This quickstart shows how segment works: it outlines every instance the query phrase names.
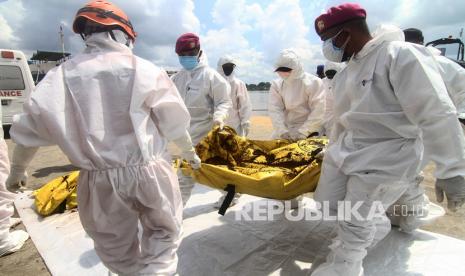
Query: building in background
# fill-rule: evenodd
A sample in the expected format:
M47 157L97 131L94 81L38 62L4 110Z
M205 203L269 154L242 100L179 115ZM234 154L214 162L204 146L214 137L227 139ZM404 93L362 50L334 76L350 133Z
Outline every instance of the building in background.
M32 74L35 85L36 84L41 81L48 71L55 67L59 65L71 57L70 53L55 52L43 51L38 50L31 58L28 62L29 64L30 70Z

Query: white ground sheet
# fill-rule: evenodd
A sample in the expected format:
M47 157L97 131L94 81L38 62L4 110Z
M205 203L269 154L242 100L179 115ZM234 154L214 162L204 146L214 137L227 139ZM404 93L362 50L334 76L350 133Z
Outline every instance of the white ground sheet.
M219 215L212 205L221 194L217 191L198 185L194 190L193 194L184 212L184 237L178 252L179 258L178 272L180 276L213 275L309 275L317 265L324 261L331 238L335 235L334 223L317 221L292 221L286 218L284 213L274 216L274 221L246 221L247 216L242 216L242 220L237 220L238 215L247 203L267 200L246 195L239 198L239 204L229 209L224 217ZM465 275L465 241L425 231L417 231L412 234L406 234L393 229L386 239L370 252L364 263L365 275L404 275L408 276L431 275ZM22 195L14 202L33 241L49 269L53 275L107 275L107 271L95 253L92 241L83 231L77 212L54 215L43 219L32 210L33 200L26 195ZM311 210L312 200L306 198L306 208Z

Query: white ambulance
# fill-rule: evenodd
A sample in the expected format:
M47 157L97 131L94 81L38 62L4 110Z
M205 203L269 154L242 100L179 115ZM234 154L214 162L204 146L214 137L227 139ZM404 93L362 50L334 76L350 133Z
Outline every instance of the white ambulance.
M0 94L2 114L2 125L11 125L13 116L14 115L22 112L22 106L28 96L34 88L34 83L27 60L24 54L20 51L0 49Z

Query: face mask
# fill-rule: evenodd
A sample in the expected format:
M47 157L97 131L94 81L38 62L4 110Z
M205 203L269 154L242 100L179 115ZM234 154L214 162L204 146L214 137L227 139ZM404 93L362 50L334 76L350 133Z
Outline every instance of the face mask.
M283 79L285 79L289 78L289 77L291 73L292 72L283 72L279 71L277 72L279 76Z
M341 30L334 36L324 41L323 46L323 53L326 59L333 62L340 63L343 61L344 54L344 50L350 38L349 36L343 44L341 48L336 47L333 42L338 35L343 31Z
M233 64L224 64L223 66L222 64L223 71L226 76L230 76L232 73L235 67Z
M198 56L179 56L179 61L182 66L184 69L189 71L192 70L197 67L199 63Z

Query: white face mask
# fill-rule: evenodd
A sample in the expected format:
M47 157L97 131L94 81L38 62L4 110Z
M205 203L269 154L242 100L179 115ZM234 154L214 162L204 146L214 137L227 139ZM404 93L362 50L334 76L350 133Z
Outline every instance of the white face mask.
M344 49L349 41L350 37L350 35L343 44L341 48L336 47L333 42L333 41L342 31L342 30L337 33L337 34L330 38L329 38L323 42L323 53L326 59L333 62L340 63L341 63L344 55Z
M291 73L292 72L284 72L278 71L277 73L282 79L286 79L289 78L289 77Z

